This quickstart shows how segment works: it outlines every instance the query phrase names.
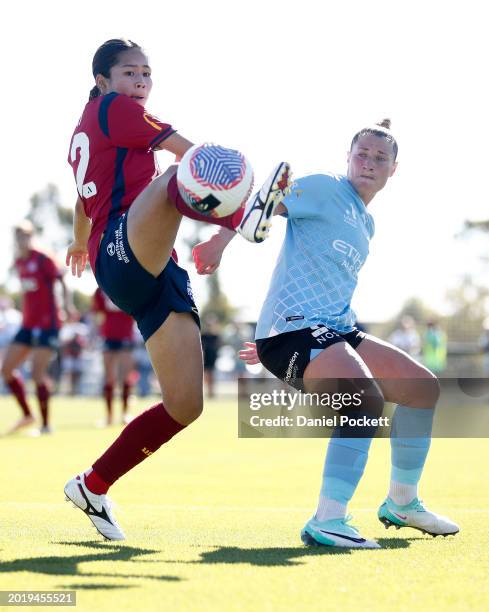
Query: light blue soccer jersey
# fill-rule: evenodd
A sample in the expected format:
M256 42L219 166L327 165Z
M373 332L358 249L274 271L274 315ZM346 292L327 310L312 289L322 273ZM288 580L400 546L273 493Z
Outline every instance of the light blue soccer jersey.
M315 174L297 180L291 194L284 199L288 219L285 239L273 274L270 287L259 317L255 337L261 339L304 328L321 323L341 333L351 332L357 316L350 307L352 296L357 284L358 273L365 262L369 251L369 243L374 233L374 222L358 194L345 176L326 174Z

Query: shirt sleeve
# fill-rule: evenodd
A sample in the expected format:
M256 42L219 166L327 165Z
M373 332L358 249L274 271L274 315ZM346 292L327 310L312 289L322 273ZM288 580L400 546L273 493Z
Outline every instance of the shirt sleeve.
M47 278L52 280L57 279L62 279L63 274L53 259L43 254L41 263L43 272L47 277Z
M177 131L171 125L162 122L154 116L147 113L142 106L127 96L119 94L112 95L108 94L101 103L99 111L99 120L101 129L114 145L118 147L141 149L153 149Z
M287 213L283 215L290 219L311 218L319 217L324 215L324 208L328 205L328 201L332 194L338 181L334 175L320 174L316 175L310 175L296 180L291 192L282 202L287 209Z

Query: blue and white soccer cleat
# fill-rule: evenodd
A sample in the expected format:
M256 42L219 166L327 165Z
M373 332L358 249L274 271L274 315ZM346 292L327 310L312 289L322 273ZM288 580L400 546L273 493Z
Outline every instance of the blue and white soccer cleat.
M353 517L349 516L344 519L334 519L323 521L317 521L314 517L307 522L301 533L301 538L303 543L308 546L330 546L346 548L377 549L381 548L377 542L363 538L355 527L347 524Z
M284 197L290 193L292 183L290 165L285 162L281 162L272 172L259 191L247 202L242 220L236 231L247 240L255 243L259 243L265 240L268 235L273 215L276 208L282 201Z
M83 473L73 478L65 485L64 490L66 501L71 501L74 506L82 510L90 519L99 533L108 540L124 540L125 536L117 522L112 512L112 504L109 498L105 495L98 495L91 492L86 486L84 482L84 476Z
M454 535L459 532L459 526L446 517L437 514L426 509L423 505L422 501L416 498L409 504L401 506L396 505L388 496L378 511L378 519L388 528L394 525L398 530L402 527L411 527L425 533L435 537L439 535Z

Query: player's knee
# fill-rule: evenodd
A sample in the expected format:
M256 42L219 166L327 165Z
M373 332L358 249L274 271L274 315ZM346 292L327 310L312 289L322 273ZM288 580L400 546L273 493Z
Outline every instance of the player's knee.
M423 407L430 407L435 406L439 399L440 394L441 390L439 381L435 374L429 372L427 376L423 378L419 386L419 397L418 401L423 404Z
M33 371L32 374L32 379L36 386L37 385L41 385L46 384L46 377L44 372L39 372Z
M197 391L192 389L186 390L179 389L172 391L165 391L163 399L164 405L170 410L172 414L176 416L182 423L189 424L198 418L201 414L203 410L203 397L202 390Z
M8 364L4 363L1 368L1 375L5 382L8 382L12 377L13 371L11 367Z

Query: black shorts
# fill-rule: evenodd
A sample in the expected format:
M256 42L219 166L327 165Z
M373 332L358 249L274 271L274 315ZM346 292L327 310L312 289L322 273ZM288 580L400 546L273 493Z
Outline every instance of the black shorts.
M355 328L350 332L342 334L322 325L317 325L299 330L284 333L268 338L256 340L256 344L258 356L263 366L278 378L300 390L304 390L302 381L306 367L321 351L334 344L341 342L346 342L356 349L367 334Z
M55 350L59 347L59 343L58 339L59 331L58 329L46 329L35 328L31 329L25 328L21 328L13 338L12 343L23 344L33 348L49 348Z
M130 339L109 339L105 338L104 341L104 351L111 351L115 352L125 350L132 350L134 347L134 341Z
M100 245L95 268L95 277L100 287L119 308L134 318L145 341L161 326L171 312L190 312L200 328L200 321L197 308L194 302L189 277L186 271L178 266L171 257L168 264L158 277L155 277L142 267L131 250L127 237L127 213L115 219L109 220Z

